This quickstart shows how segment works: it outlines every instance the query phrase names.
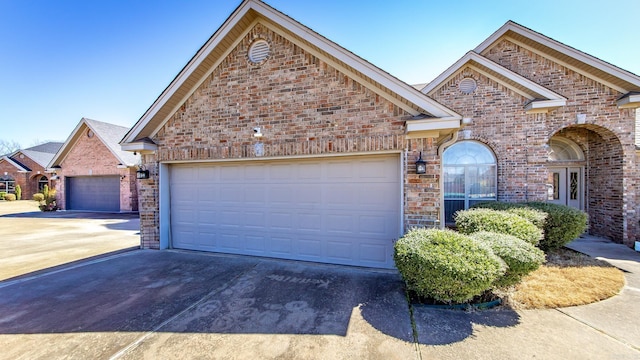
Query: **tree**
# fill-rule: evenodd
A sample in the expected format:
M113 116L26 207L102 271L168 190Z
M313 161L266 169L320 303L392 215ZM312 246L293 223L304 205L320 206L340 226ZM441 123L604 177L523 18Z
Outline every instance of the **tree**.
M0 139L0 156L10 154L20 149L21 147L19 143L15 141L11 140L12 141Z

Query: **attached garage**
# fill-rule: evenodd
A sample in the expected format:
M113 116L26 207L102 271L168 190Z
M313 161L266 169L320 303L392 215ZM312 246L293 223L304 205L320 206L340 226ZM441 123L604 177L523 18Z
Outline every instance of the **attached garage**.
M400 157L398 153L390 155L360 156L262 161L174 164L169 166L170 229L171 247L175 248L261 256L393 269L393 243L401 234L401 204Z
M66 209L71 210L104 211L116 212L120 211L120 176L86 176L84 177L66 177Z

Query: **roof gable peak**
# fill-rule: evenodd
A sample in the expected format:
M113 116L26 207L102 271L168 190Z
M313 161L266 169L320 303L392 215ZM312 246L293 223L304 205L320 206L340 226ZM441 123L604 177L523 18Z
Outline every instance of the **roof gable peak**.
M484 56L503 39L507 39L512 42L535 53L581 74L594 79L622 93L640 90L640 77L630 72L551 38L510 20L495 32L473 50L477 53Z

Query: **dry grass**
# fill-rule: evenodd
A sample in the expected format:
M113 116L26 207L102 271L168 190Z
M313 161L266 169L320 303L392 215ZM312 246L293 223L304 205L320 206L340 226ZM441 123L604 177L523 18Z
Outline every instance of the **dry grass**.
M621 271L607 263L567 249L563 249L547 255L547 263L523 279L523 281L515 287L504 291L500 294L511 307L518 309L532 309L566 307L587 304L603 300L618 294L624 285L624 277Z

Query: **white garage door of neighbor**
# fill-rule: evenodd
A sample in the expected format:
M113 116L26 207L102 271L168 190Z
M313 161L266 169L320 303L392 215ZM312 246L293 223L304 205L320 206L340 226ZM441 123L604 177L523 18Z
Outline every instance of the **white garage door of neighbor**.
M170 166L170 214L172 247L176 248L261 256L393 269L393 244L400 234L401 200L400 167L398 155L339 157L298 160L176 165Z

